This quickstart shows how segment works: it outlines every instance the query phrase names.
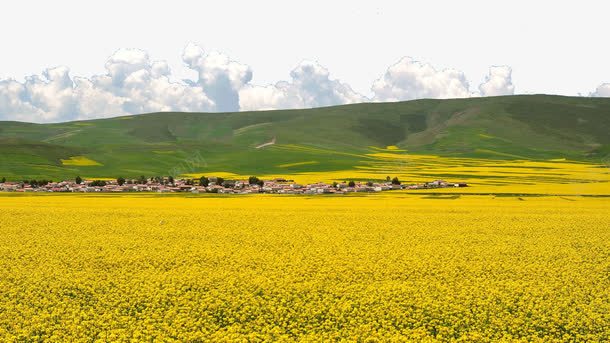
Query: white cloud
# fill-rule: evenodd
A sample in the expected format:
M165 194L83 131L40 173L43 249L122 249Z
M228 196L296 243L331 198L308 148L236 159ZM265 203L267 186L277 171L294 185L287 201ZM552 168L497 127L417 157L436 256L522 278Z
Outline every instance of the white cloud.
M235 111L239 111L239 89L246 85L252 78L252 72L249 66L230 60L228 56L217 52L212 52L207 54L197 45L191 43L185 49L182 57L184 62L191 68L198 72L199 78L197 82L216 104L216 110L222 112Z
M417 61L409 57L404 57L395 64L389 67L383 76L373 83L372 90L374 92L376 101L400 101L424 98L462 98L471 96L468 82L462 72L452 69L437 70L430 64Z
M508 66L491 66L489 72L489 73L486 77L485 82L479 86L480 96L491 96L510 95L514 94L514 87L512 83L512 69Z
M164 111L210 111L215 109L215 104L204 92L200 87L196 87L182 83L171 82L169 78L171 73L166 61L155 61L151 62L146 52L136 49L120 49L110 57L106 63L107 75L92 77L90 81L93 89L107 101L109 97L115 97L110 101L115 105L120 104L122 114Z
M164 76L170 76L171 72L169 67L166 61L154 61L152 64L151 68L151 72L153 76L153 77L158 78Z
M163 111L216 111L216 105L200 86L170 81L171 72L165 61L150 61L147 53L137 49L120 49L109 58L105 65L107 73L102 75L95 75L89 78L79 77L70 78L68 67L59 67L47 69L40 75L29 76L23 83L12 80L0 80L0 118L5 119L38 122L52 122L113 116L129 114Z
M337 80L330 79L328 70L316 62L304 61L295 68L290 74L292 78L292 84L287 84L285 87L296 93L302 99L304 107L311 107L326 106L366 101L365 97L353 91L350 86Z
M145 51L137 49L120 49L106 60L105 73L88 77L71 77L69 68L61 66L44 70L41 75L28 76L22 83L11 79L0 79L0 120L15 120L37 122L54 122L163 111L207 112L307 108L373 101L398 101L425 98L461 98L480 94L470 91L468 81L462 72L452 69L439 70L427 63L419 62L407 57L401 59L386 70L385 74L373 83L374 98L370 99L352 89L348 84L332 78L329 71L317 62L303 61L291 71L289 80L265 86L251 84L252 71L249 66L233 60L218 52L206 52L196 44L188 44L183 52L182 59L187 67L197 72L197 80L172 81L172 73L166 61L153 61ZM510 66L491 67L485 82L478 87L482 96L506 94L513 94L514 88L512 84ZM606 84L599 87L594 95L609 96L610 86Z
M110 116L114 116L131 114L125 110L123 106L128 99L101 87L96 86L92 80L81 77L74 77L76 98L80 100L78 105L79 111L77 115L78 119L91 119Z
M260 86L248 85L239 90L239 103L241 111L269 110L278 109L298 108L298 105L296 101L289 101L291 100L283 89L277 85Z
M4 80L0 80L0 119L3 120L31 121L35 118L41 118L45 113L27 101L27 94L24 84L23 84L11 79L6 79Z
M610 83L606 83L599 85L596 89L596 91L590 94L590 96L597 97L610 97Z
M42 77L36 75L28 77L24 85L25 97L30 105L40 110L41 119L44 121L53 121L70 115L75 112L76 101L73 92L73 83L69 75L69 68L63 67L50 68L43 71Z
M119 49L108 59L105 65L109 77L111 78L114 85L119 86L125 81L125 79L137 71L150 69L150 63L148 55L146 52L138 49Z
M290 72L291 81L280 81L274 85L264 86L250 86L242 88L239 93L240 101L240 109L245 110L292 108L308 108L353 103L367 101L366 97L352 90L350 86L337 80L331 79L329 71L318 63L311 61L303 61Z

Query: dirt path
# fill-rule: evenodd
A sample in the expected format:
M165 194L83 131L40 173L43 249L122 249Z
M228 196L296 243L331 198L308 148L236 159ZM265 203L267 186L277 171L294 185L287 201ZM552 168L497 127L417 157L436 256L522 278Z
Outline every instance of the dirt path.
M274 137L271 141L257 146L254 148L259 149L267 146L274 145L276 142L276 138Z

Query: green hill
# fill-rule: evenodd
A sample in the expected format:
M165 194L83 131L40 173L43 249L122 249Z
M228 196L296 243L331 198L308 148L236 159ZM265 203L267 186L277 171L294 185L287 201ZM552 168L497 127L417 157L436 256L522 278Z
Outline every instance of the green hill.
M421 100L393 103L368 103L314 109L226 113L156 113L96 120L51 124L37 124L14 122L0 122L0 175L12 179L33 178L72 178L76 175L91 177L127 177L178 174L182 173L224 171L246 174L258 174L351 169L361 163L364 155L379 147L394 145L413 153L500 159L534 159L567 158L577 160L599 160L610 153L610 99L537 95L441 100ZM275 139L275 143L258 147Z

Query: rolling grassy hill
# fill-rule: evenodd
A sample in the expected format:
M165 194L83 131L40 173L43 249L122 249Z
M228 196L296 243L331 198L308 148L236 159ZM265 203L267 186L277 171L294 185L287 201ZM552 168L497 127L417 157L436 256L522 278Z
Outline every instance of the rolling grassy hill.
M368 153L394 146L413 154L432 154L444 156L502 159L521 159L540 160L556 158L598 162L610 153L610 99L537 95L441 100L421 100L393 103L367 103L314 109L228 113L156 113L96 120L51 124L36 124L16 122L0 122L0 177L18 180L25 178L72 178L76 175L91 177L130 177L225 171L244 174L285 174L308 171L348 170L362 164ZM275 143L256 148L274 139Z

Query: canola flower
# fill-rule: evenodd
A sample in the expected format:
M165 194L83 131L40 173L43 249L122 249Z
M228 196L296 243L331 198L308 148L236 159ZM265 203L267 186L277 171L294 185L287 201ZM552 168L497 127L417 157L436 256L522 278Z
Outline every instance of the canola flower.
M177 341L181 342L266 341L519 341L527 342L610 341L610 203L607 198L573 197L545 197L439 196L399 193L341 197L267 196L216 197L81 195L0 196L0 341L38 341L61 342L84 341Z
M432 155L411 154L404 150L389 147L385 148L369 147L371 153L359 155L362 164L347 170L285 173L279 174L259 175L261 179L288 178L303 184L321 182L329 182L347 180L376 180L383 179L387 176L396 177L408 183L419 183L442 179L452 182L466 182L471 188L458 190L447 188L434 191L446 193L508 193L566 195L610 195L610 165L601 161L597 163L587 163L567 160L562 158L545 161L480 159L459 157L443 157ZM354 154L333 151L312 147L292 145L277 145L277 149L291 151L308 151L325 154L352 155ZM198 178L205 176L218 176L235 179L246 179L251 175L241 175L224 171L210 171L203 173L187 173L183 177ZM318 164L313 161L280 164L276 167L286 168L305 165Z
M74 156L67 159L61 159L62 165L67 166L101 166L102 164L96 161L84 156Z

